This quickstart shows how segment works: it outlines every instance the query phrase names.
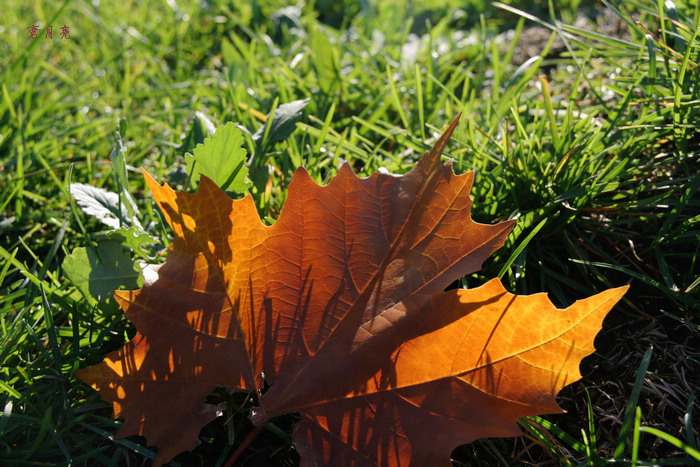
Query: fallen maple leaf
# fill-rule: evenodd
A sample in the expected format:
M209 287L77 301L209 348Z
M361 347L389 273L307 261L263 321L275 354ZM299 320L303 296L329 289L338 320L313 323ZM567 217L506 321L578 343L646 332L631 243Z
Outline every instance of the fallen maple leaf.
M558 311L544 294L513 296L495 279L476 289L443 291L454 279L478 270L485 259L502 245L514 221L483 226L470 218L472 174L454 175L450 163L440 164L441 153L457 123L457 119L411 171L402 177L378 173L360 180L346 163L328 186L317 186L302 167L295 172L281 216L271 228L261 223L250 195L234 202L204 176L197 194L177 193L147 177L148 184L176 236L164 264L151 270L143 289L114 294L139 333L123 349L109 354L101 364L78 372L79 377L95 387L125 421L117 436L141 435L158 448L157 465L196 445L200 428L218 415L219 408L203 403L216 386L253 391L269 385L251 419L259 427L275 416L296 411L302 416L293 438L303 465L362 466L449 465L452 448L478 438L520 435L515 421L523 416L561 411L554 398L561 388L579 379L579 360L594 351L593 340L606 314L625 292L626 287L606 291Z

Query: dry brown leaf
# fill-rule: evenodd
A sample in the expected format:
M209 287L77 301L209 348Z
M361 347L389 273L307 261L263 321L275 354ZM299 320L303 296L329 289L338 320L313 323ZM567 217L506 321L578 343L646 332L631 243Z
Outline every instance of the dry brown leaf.
M261 223L250 195L234 202L204 176L197 194L177 193L147 177L148 183L175 236L164 264L151 270L153 276L142 289L114 294L139 333L123 349L109 354L101 364L78 372L79 377L95 387L125 421L117 436L143 435L159 449L156 465L167 461L180 452L196 447L199 430L221 410L203 403L215 387L255 391L270 383L251 419L258 426L283 413L298 412L302 419L293 437L303 465L361 466L450 465L450 454L455 446L483 437L517 436L518 417L561 411L554 399L561 387L579 379L579 360L594 351L593 340L606 314L625 292L626 287L606 291L558 311L545 295L513 296L495 279L476 289L443 291L455 279L478 270L485 259L502 245L514 221L483 226L470 218L472 174L454 175L450 163L440 164L441 152L457 124L456 120L411 172L401 176L378 173L360 180L346 163L328 186L317 186L302 167L295 172L280 218L269 228Z

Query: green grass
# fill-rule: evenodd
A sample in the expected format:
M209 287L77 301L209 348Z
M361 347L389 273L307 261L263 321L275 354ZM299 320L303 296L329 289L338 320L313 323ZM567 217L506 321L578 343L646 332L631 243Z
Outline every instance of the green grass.
M583 381L564 390L559 398L568 414L520 420L526 437L477 441L454 451L456 465L530 464L601 465L613 461L627 465L685 465L698 461L698 405L695 391L700 385L700 260L700 160L700 7L693 1L663 2L626 0L609 4L619 25L617 35L574 24L575 12L593 14L587 2L556 4L563 23L542 4L527 6L532 15L502 4L499 8L474 2L458 12L448 0L429 11L426 2L316 2L299 10L279 2L98 2L76 1L28 3L11 0L4 6L0 37L0 163L0 465L133 465L155 456L139 439L111 440L119 424L95 392L75 379L74 370L99 362L106 352L120 347L135 331L113 303L71 273L69 257L116 257L159 262L170 237L137 169L142 166L159 179L187 188L186 154L206 135L206 123L236 122L244 131L252 193L261 214L271 223L278 215L294 168L304 164L318 183L328 182L344 160L364 175L383 167L394 173L406 172L449 121L462 111L461 123L447 151L458 172L476 169L473 217L482 222L518 217L518 225L505 246L477 274L460 281L471 287L499 274L513 293L547 292L561 306L609 286L632 283L625 302L616 308L597 341L598 352L582 364ZM229 402L228 414L203 429L200 448L175 460L181 465L222 464L249 431L246 399L220 391L210 397ZM290 441L293 416L271 422L245 454L251 463L291 465L298 461ZM125 225L116 233L82 210L69 193L70 183L82 183L116 193L131 211L115 217ZM520 64L513 62L532 25L551 31L552 40L541 43L540 55ZM291 133L273 127L282 104L309 99ZM26 27L53 24L55 38L30 40ZM105 263L114 287L130 284ZM142 227L136 240L126 231L135 217ZM71 40L58 39L57 27L69 25ZM256 137L270 114L274 123ZM513 35L497 35L511 27Z

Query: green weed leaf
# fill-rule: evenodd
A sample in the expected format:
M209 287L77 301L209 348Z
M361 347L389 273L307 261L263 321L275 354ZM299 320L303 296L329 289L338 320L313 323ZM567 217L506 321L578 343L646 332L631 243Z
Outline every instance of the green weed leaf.
M132 289L143 285L140 268L119 242L111 241L100 242L97 249L81 247L75 248L71 255L67 256L63 263L63 270L70 280L80 291L91 304L110 298L112 293L115 289L122 288Z
M300 100L296 100L279 106L274 112L271 119L268 115L268 120L264 125L259 128L253 136L253 140L258 143L262 140L266 132L268 135L265 144L270 144L287 139L296 128L296 124L302 115L302 110L306 107L309 102L308 98ZM267 129L269 124L269 132Z
M198 182L202 174L212 179L221 189L242 193L252 184L248 178L248 170L245 166L245 151L242 147L243 141L243 136L240 130L231 122L222 127L217 129L213 136L204 140L204 144L198 144L191 155L187 153L186 158L190 179Z
M124 225L131 225L142 231L144 230L137 217L139 212L135 204L131 206L131 215L125 205L120 202L120 196L116 193L110 192L102 188L93 187L82 183L72 183L69 188L70 192L83 212L94 217L106 225L113 229L118 229Z
M153 260L157 257L153 252L154 248L148 246L157 245L160 241L144 231L134 227L121 227L123 228L106 233L105 238L110 241L117 242L132 249L137 255L146 260Z

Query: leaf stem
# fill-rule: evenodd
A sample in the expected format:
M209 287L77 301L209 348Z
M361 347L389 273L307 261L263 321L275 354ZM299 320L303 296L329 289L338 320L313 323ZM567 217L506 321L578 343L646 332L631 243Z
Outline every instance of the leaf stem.
M227 462L224 467L233 467L234 463L237 461L240 456L257 436L261 430L268 422L269 418L266 418L249 433L243 441L242 443L236 450L232 456Z

